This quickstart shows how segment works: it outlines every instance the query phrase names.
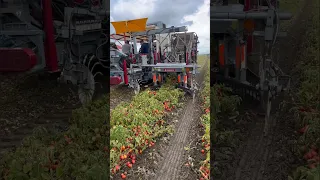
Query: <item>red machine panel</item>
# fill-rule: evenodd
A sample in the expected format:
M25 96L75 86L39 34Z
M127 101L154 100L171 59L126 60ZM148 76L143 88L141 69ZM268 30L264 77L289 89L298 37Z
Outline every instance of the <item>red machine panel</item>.
M121 77L115 76L111 76L110 79L110 85L119 85L122 81Z
M0 48L0 72L22 72L27 71L34 67L35 66L37 62L37 58L35 53L30 49L26 48Z

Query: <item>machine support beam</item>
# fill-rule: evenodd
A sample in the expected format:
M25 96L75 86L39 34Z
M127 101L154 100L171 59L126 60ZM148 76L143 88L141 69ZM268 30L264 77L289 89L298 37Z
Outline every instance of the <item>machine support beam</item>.
M247 19L260 20L264 20L268 18L269 13L267 12L239 12L233 13L219 12L215 12L214 8L213 11L211 8L211 19L234 19L243 20ZM283 13L279 12L279 19L282 20L290 20L292 16L292 14L290 13Z
M183 27L174 27L170 28L160 29L151 30L143 32L132 33L132 36L148 36L156 34L164 34L176 32L185 32L187 31L187 27L185 26L181 26Z
M45 36L45 55L47 64L47 68L48 68L50 72L54 72L58 71L58 64L57 53L54 36L53 25L52 9L51 4L52 6L52 1L50 0L42 0L43 10L43 20Z

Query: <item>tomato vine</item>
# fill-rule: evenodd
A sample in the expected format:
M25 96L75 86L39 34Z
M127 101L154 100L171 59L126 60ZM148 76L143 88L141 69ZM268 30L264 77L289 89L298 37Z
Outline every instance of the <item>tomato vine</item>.
M130 168L135 162L137 155L142 153L146 148L151 147L155 144L157 138L173 130L168 126L166 126L165 117L167 113L179 106L179 100L184 93L180 90L169 86L165 86L156 91L146 90L134 97L130 103L123 103L117 106L111 113L111 119L110 123L111 127L110 136L110 143L111 147L110 156L111 171L113 174L120 171L121 167L125 165Z

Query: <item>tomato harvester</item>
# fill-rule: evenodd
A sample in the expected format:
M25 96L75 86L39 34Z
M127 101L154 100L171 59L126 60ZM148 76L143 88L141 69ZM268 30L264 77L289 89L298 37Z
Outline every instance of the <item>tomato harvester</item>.
M197 89L196 76L199 72L197 70L198 66L197 64L198 44L199 42L197 34L193 32L188 32L187 27L166 27L165 23L159 22L151 23L147 24L147 18L133 20L112 22L117 34L111 34L109 38L120 42L121 41L129 40L132 42L134 50L134 54L130 54L127 58L123 58L117 61L111 61L110 80L114 84L124 84L134 89L135 93L139 93L141 85L152 84L152 87L158 87L165 82L169 74L174 74L177 78L177 87L182 89L191 94L194 95ZM148 54L142 54L138 52L137 45L143 39L150 44ZM111 55L112 60L116 54Z

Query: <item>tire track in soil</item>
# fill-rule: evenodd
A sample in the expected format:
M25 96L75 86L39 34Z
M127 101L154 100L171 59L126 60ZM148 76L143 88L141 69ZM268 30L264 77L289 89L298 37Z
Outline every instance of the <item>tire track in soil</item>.
M189 132L189 128L194 119L193 115L193 111L194 105L190 100L186 103L188 103L186 110L181 120L181 124L180 124L175 132L175 135L171 142L170 146L167 147L166 150L167 153L164 158L164 162L160 167L159 174L157 178L157 180L167 180L178 179L180 165L181 165L182 156L184 153L184 147L188 144L186 143L187 139L187 136Z
M159 163L159 168L156 176L156 180L175 180L180 179L182 173L181 171L183 163L185 159L184 156L185 152L184 147L188 146L188 136L191 131L192 125L198 124L195 121L199 120L198 113L194 112L196 111L195 104L191 98L186 102L187 106L179 123L172 138L169 145L165 149L165 153L161 163ZM204 74L205 72L205 68L202 68L199 76L198 77L197 82L203 83ZM203 67L206 67L207 61ZM181 178L184 179L186 178Z
M247 143L248 143L244 151L245 152L240 161L240 163L236 171L236 180L240 180L244 179L251 180L258 180L262 178L262 174L264 174L264 166L268 159L269 154L273 135L271 136L264 137L263 133L264 123L264 118L260 117L257 117L255 126ZM275 120L274 116L269 123L273 125L274 125ZM273 133L272 130L268 133L271 134Z
M242 179L241 175L244 174L247 176L250 176L251 171L247 169L253 168L252 167L256 160L255 156L257 156L258 155L261 148L261 143L263 143L261 140L262 136L263 137L260 133L263 129L263 121L262 123L260 118L255 124L256 128L252 131L250 135L250 139L249 139L246 147L243 154L239 164L239 166L236 171L236 176L235 180L240 180ZM254 149L253 152L246 150L248 149Z
M274 149L272 145L271 145L274 140L274 135L270 137L269 135L267 138L266 145L268 146L265 151L264 154L262 161L262 163L259 169L257 170L255 175L256 179L263 179L263 175L265 174L265 170L267 161L269 160L270 152L274 152ZM270 124L272 128L270 128L269 133L270 134L274 134L272 133L278 132L273 130L273 129L278 127L280 126L276 126L277 124L277 120L278 116L277 118L276 116L272 118Z
M283 147L288 144L287 141L285 145L280 142L286 140L288 141L288 137L284 137L293 132L283 132L289 129L282 129L288 124L288 120L282 119L285 117L280 113L285 113L280 109L276 109L272 114L270 124L272 125L269 130L269 134L267 137L263 137L264 117L258 117L256 118L248 140L243 148L241 158L235 172L235 178L231 177L227 179L233 179L240 180L244 179L249 180L273 180L286 178L287 174L289 161L293 161L288 158L279 164L278 156L283 158L284 155L288 147ZM292 67L294 66L295 61L291 62L298 57L299 49L303 40L302 36L308 27L307 23L311 16L308 10L310 6L310 1L306 0L301 11L297 15L288 34L287 38L277 44L277 46L284 50L279 65L283 68L284 72L291 74ZM274 105L279 105L281 99L273 103L273 107L277 107ZM288 61L291 61L290 65L288 65Z

